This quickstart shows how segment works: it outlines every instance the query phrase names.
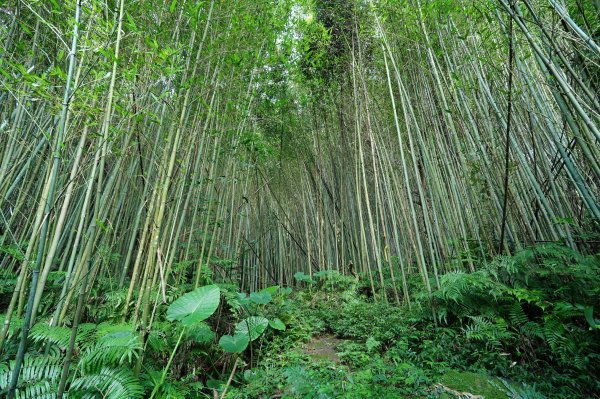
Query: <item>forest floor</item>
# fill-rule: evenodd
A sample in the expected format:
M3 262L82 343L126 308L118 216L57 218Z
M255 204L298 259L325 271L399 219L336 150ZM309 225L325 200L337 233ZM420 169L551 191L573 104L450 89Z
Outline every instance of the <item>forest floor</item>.
M312 309L305 309L300 316L300 327L290 323L290 328L279 338L273 337L272 341L265 346L262 359L256 367L246 371L244 385L234 388L228 393L227 398L291 399L331 399L335 398L354 399L378 398L385 399L406 399L449 398L472 399L541 398L541 396L510 396L500 380L484 372L473 372L447 367L425 359L413 362L399 359L406 354L398 354L397 342L383 343L383 337L390 333L395 334L405 328L410 328L408 321L402 322L394 315L388 318L373 310L368 316L376 317L374 322L361 312L373 304L366 301L357 301L355 312L338 313L334 308L327 307L331 303L327 300ZM301 331L307 326L312 326L311 331ZM404 348L406 352L410 352L410 348Z
M346 340L341 339L329 334L322 335L313 337L309 343L305 345L304 351L316 361L324 360L339 364L340 360L338 354L339 348Z

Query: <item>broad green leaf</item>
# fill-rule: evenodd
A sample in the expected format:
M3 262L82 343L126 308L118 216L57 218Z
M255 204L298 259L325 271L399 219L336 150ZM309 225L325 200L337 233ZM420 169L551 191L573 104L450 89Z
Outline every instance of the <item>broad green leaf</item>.
M312 280L309 275L307 275L303 272L297 272L294 274L294 278L299 282L305 282L309 283L313 281Z
M236 325L235 334L243 334L250 337L250 340L253 341L259 337L263 333L267 327L269 323L268 319L260 316L252 316L243 320Z
M269 324L271 328L282 331L284 331L286 330L286 326L285 325L279 318L274 318L276 319L269 320Z
M222 336L219 341L219 344L224 351L230 353L240 353L244 351L247 347L249 343L249 339L247 335L243 334L235 334L234 336L226 335Z
M195 290L185 294L170 305L167 311L167 319L171 321L178 320L182 322L185 326L188 326L206 319L214 313L219 305L220 301L220 290L218 286L214 285L207 285L209 286L200 287Z
M265 288L259 292L264 292L268 293L272 295L275 295L279 289L280 288L279 285L274 285L276 286L272 286Z
M250 299L253 303L260 304L264 305L269 303L272 299L272 297L270 293L263 291L259 291L261 292L252 292L250 295Z
M237 293L237 299L240 305L242 306L246 306L249 304L250 300L248 296L244 293Z

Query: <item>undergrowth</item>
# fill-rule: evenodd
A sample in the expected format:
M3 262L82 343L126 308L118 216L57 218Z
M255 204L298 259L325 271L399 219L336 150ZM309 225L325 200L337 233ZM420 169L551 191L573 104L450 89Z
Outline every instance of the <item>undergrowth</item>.
M245 388L254 394L265 393L269 381L277 381L270 393L279 391L286 397L316 398L343 397L438 397L473 390L484 397L519 398L599 398L600 387L597 376L600 372L600 331L593 312L600 307L600 263L597 256L584 256L560 245L546 244L525 249L512 256L503 256L480 264L476 272L450 271L443 275L431 301L423 288L416 284L410 294L412 305L396 306L358 293L369 292L353 279L333 273L310 279L303 275L296 276L309 287L295 295L304 332L312 330L313 335L328 333L347 340L337 348L340 364L318 364L294 350L286 356L265 359L266 363ZM322 390L291 384L289 374L299 381L308 379ZM274 353L282 353L291 346L281 345L270 350ZM244 393L243 388L235 397L259 397Z
M158 304L152 328L145 337L133 325L120 323L125 293L97 285L96 296L89 299L75 342L74 358L67 385L69 398L145 398L153 391L155 398L208 398L221 395L227 386L226 398L430 398L450 398L469 393L491 398L599 398L600 332L596 313L600 306L600 263L597 256L585 256L559 245L540 245L479 264L475 272L466 272L450 264L429 298L424 288L411 281L410 303L396 304L374 299L364 279L328 272L295 275L301 287L294 291L276 286L248 294L239 292L234 284L219 284L221 296L217 311L204 321L186 326L167 320L167 304ZM52 328L44 318L31 328L29 347L18 388L18 398L54 398L71 332L70 320ZM15 318L10 326L0 368L0 390L7 388L20 333L20 319ZM308 342L322 336L336 337L335 360L315 358L305 349ZM224 351L219 337L230 336L230 347L240 344L234 340L245 320L258 324L245 326L251 339L242 348ZM169 304L194 287L184 283L165 293ZM60 292L61 280L58 275L51 291ZM230 376L234 362L238 365L234 374Z

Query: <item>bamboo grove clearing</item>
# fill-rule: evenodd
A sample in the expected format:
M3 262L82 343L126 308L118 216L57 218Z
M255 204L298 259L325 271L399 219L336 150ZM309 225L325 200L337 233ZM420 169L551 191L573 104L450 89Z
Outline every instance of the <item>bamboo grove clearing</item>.
M584 269L566 268L565 280L592 289L564 300L571 314L545 318L535 313L558 308L547 298L531 299L548 287L519 293L510 291L526 318L557 319L565 332L580 329L591 340L577 373L590 376L598 371L598 302L600 221L600 2L596 0L157 0L6 0L0 6L0 395L15 397L199 397L164 393L170 379L203 385L196 395L244 398L238 376L270 356L245 348L269 327L273 334L293 326L292 317L269 310L286 286L308 292L304 309L341 292L352 292L374 306L424 311L434 327L480 315L440 313L452 276L481 276L495 256L519 264L529 249L547 245ZM202 362L191 357L189 316L212 333ZM197 293L190 301L213 312L187 314L173 304L187 292ZM93 351L117 331L124 343ZM343 337L343 328L324 315L325 329ZM357 334L354 338L387 348L386 340ZM585 396L598 397L599 386L581 384ZM209 373L223 377L219 388L206 386ZM180 369L183 359L203 364L193 371ZM540 280L560 275L561 259ZM567 344L555 346L545 332L542 338L556 354ZM95 354L126 353L103 363ZM473 280L464 280L465 292L483 287ZM234 327L242 317L239 309L246 311L246 327ZM507 288L522 270L510 269ZM500 284L500 271L485 275ZM218 335L232 338L219 348ZM220 354L212 364L206 351ZM579 360L574 349L564 357ZM499 315L488 322L497 328ZM158 335L166 343L158 350Z

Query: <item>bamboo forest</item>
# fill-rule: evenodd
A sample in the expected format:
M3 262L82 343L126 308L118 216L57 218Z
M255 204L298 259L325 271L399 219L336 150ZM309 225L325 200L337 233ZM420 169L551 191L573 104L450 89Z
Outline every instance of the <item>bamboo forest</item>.
M0 398L15 399L434 399L600 399L600 0L0 0Z

